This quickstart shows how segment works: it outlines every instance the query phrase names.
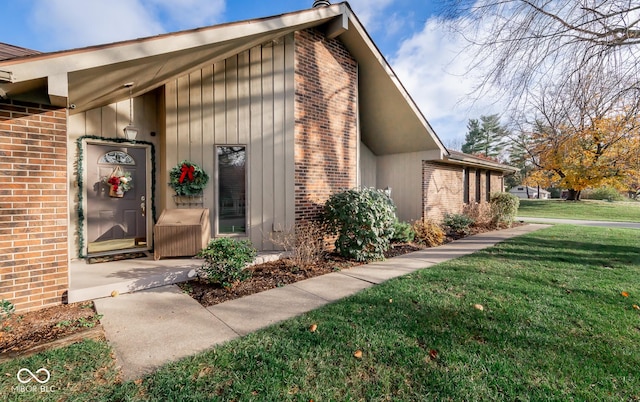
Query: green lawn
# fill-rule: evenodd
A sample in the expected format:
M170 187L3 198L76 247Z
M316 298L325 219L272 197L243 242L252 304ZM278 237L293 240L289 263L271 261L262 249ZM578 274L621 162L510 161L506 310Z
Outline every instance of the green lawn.
M631 400L640 399L640 311L632 307L640 302L640 247L636 230L558 226L498 244L498 246L390 281L300 317L225 344L210 351L167 366L138 383L113 384L114 368L108 365L104 344L91 342L0 366L0 393L10 400L98 400L349 401L502 400L506 401ZM50 367L56 394L18 394L10 389L16 384L15 373L22 367L36 368ZM361 360L352 356L355 350L364 351ZM307 331L312 322L319 326L316 332ZM481 303L483 311L473 307Z
M520 200L520 204L518 216L525 217L549 218L573 219L628 222L640 222L640 202L613 202L589 200L585 200L577 202L558 200Z

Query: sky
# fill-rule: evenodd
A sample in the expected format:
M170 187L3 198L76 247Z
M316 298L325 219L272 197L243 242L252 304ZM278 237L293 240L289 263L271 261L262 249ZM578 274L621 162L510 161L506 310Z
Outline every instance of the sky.
M310 8L314 0L34 0L0 0L5 17L0 35L0 42L46 52L103 44L216 24L270 16ZM468 119L500 112L491 100L470 102L474 81L466 73L471 57L463 52L465 41L438 25L435 17L437 1L409 0L350 0L350 5L444 144L456 148L463 143Z

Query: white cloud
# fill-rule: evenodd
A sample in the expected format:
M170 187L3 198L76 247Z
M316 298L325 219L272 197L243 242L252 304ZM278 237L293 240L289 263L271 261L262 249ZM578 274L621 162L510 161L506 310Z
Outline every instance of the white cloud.
M448 32L435 20L429 19L421 31L402 43L399 49L390 61L397 75L412 96L443 142L448 143L465 136L468 118L476 118L483 114L500 113L499 107L491 98L475 99L472 92L478 82L477 78L467 74L473 56L462 52L467 44L460 36Z
M382 17L386 8L392 4L395 0L350 0L349 3L360 20L363 25L370 31L374 31L382 27L382 23L387 20Z
M48 36L48 49L66 49L114 42L159 34L170 30L192 28L216 22L224 10L224 0L183 0L179 1L159 0L38 0L34 4L30 23L35 31Z
M225 0L144 0L145 3L149 3L160 9L161 13L166 16L166 20L178 25L178 29L193 28L211 25L217 22L219 22L225 9Z

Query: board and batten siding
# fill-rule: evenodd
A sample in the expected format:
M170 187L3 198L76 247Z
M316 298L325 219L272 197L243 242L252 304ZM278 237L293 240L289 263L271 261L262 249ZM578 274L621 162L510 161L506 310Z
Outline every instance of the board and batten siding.
M247 235L258 250L270 250L276 247L269 241L270 233L290 230L295 223L294 192L294 51L293 34L277 40L251 49L169 82L165 86L166 119L162 152L163 165L161 171L163 182L168 183L168 171L182 160L189 160L199 165L209 174L211 179L204 193L204 207L210 209L213 234L217 232L217 198L216 145L243 145L247 147ZM161 203L165 208L175 208L172 189L166 186Z
M362 142L360 142L360 187L367 188L377 188L377 159L375 154Z

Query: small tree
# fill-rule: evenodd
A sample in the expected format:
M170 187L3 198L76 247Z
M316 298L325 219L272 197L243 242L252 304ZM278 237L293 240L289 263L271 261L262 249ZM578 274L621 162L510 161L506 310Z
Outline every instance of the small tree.
M384 191L370 188L348 190L333 194L326 203L324 207L324 218L330 233L338 235L335 245L338 253L342 256L360 261L370 261L384 258L384 252L390 247L390 240L394 232L393 225L396 220L395 207L389 196Z

